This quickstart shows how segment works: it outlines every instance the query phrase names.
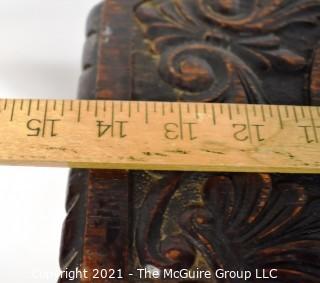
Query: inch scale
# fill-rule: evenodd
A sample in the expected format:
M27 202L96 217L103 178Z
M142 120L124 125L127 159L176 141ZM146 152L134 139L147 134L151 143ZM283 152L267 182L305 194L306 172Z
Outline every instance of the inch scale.
M0 104L0 164L7 165L48 166L56 166L78 168L92 168L136 170L172 170L226 172L320 173L320 107L234 104L154 102L86 100L33 100L1 99Z

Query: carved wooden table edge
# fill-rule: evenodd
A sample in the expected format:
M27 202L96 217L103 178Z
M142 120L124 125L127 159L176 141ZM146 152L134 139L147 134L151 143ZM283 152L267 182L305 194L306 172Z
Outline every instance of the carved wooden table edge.
M184 172L135 172L104 170L73 170L70 174L67 213L62 241L60 262L62 270L88 269L122 269L125 278L116 282L154 282L125 275L137 268L148 266L160 269L168 268L193 270L197 268L214 271L218 269L233 270L278 269L278 278L271 282L319 282L320 232L320 179L318 175L190 173ZM96 7L89 16L79 92L79 98L94 99L188 101L316 105L320 105L320 48L320 2L316 0L269 1L175 0L131 0L108 0ZM73 282L112 282L112 279L78 279ZM241 279L217 279L213 282L246 282ZM69 282L68 278L60 278L59 282Z

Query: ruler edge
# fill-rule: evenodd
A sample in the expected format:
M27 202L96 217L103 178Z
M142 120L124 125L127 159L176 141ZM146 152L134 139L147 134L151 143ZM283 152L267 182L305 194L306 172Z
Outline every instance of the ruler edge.
M208 166L201 165L197 168L191 165L190 166L186 165L181 166L177 165L163 165L145 164L130 162L130 164L122 163L121 164L85 162L68 162L33 160L25 160L21 161L17 160L12 160L0 161L0 166L17 166L61 168L98 169L121 170L139 170L166 171L209 172L251 173L259 173L302 174L320 174L320 167L310 167L305 166L299 167L294 166L290 167L274 167L260 166L264 168L239 165L239 166L232 167L228 166L228 171L224 165ZM308 109L320 109L320 106L314 105L297 105L275 104L251 104L229 103L202 102L190 101L153 101L143 100L139 101L127 100L117 100L97 99L93 100L87 99L71 99L37 98L0 98L0 102L6 101L6 103L11 103L13 108L16 102L37 101L43 107L49 102L63 103L64 102L77 102L106 103L110 104L115 103L139 103L143 104L148 103L169 104L180 105L178 104L209 105L230 105L244 108L257 106L262 107L270 107L274 108L281 107L296 107ZM203 109L199 109L199 113L203 113ZM266 167L269 169L266 171Z
M125 163L106 163L84 162L56 162L37 160L24 161L15 160L7 161L0 160L0 166L36 167L61 168L84 169L118 170L133 171L166 171L189 172L197 172L242 173L258 173L281 174L320 174L320 167L271 167L266 171L266 166L258 166L252 167L248 166L246 167L241 165L232 167L229 166L227 171L223 165L207 166L202 165L195 169L193 166L179 165L171 165L147 164L137 163L131 162L127 164Z
M42 98L0 98L0 102L5 101L9 102L14 101L25 101L23 102L35 101L44 102L77 102L84 101L82 102L103 103L105 102L110 104L115 103L154 103L161 104L159 103L172 104L191 104L195 105L195 104L218 105L225 105L225 106L229 105L242 107L251 106L260 106L274 107L272 108L279 107L293 107L316 108L320 108L320 105L307 105L285 104L267 104L245 103L232 103L214 102L180 101L172 101L150 100L125 100L103 99L74 99L70 98L66 99ZM201 109L198 110L201 112Z

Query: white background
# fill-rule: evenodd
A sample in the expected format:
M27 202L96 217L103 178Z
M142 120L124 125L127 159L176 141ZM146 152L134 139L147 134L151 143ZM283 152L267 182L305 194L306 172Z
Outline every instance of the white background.
M82 51L86 18L90 10L100 0L0 0L0 98L72 98L76 97ZM55 282L59 269L58 262L60 241L62 224L65 216L64 208L68 173L67 169L9 167L1 166L0 171L0 265L1 281L7 283L36 283ZM42 278L47 274L52 274L48 279Z

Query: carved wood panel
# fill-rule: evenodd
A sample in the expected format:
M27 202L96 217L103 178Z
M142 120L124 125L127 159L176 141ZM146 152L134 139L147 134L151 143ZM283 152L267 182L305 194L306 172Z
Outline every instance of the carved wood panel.
M74 259L73 265L123 268L127 271L150 265L158 268L191 269L201 268L213 271L219 268L233 270L278 269L279 278L271 282L319 282L320 266L320 177L316 175L222 174L207 173L95 171L74 171L70 184L72 196L69 207L70 216L75 222L67 220L66 237L62 250L62 263L65 268ZM300 104L319 104L320 87L319 80L320 0L107 0L100 12L101 17L95 15L92 19L100 19L95 32L90 32L85 54L84 75L80 91L82 97L144 100L230 102L245 103ZM125 278L123 282L142 282L141 280ZM216 282L245 282L231 279ZM94 280L94 282L112 282L112 280Z

